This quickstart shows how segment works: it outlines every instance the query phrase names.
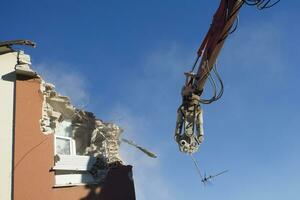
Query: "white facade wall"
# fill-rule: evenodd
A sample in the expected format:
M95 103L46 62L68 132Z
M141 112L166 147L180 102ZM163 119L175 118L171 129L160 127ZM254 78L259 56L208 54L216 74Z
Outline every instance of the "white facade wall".
M13 153L13 146L14 108L14 102L15 100L14 95L15 79L16 81L15 70L15 66L17 63L17 52L13 52L0 55L0 142L1 140L0 149L0 200L10 200L12 193L12 175Z

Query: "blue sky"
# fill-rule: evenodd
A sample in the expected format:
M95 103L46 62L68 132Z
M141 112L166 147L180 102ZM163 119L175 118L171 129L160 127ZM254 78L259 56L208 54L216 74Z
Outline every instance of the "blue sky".
M122 145L122 153L125 160L134 166L137 200L158 199L226 199L233 200L262 199L266 200L297 199L300 194L300 176L299 169L300 135L299 79L300 71L298 63L300 53L299 40L300 30L298 21L300 1L284 0L272 9L259 11L252 7L244 6L240 13L240 23L237 31L228 38L218 60L219 70L225 84L225 93L220 101L204 107L204 118L205 140L199 152L195 155L203 171L213 173L229 168L228 173L215 179L212 187L203 187L190 158L180 153L173 139L176 115L176 110L181 100L180 91L184 81L183 72L189 70L194 60L197 49L208 29L213 14L219 4L218 0L208 0L120 1L55 1L7 1L2 3L1 22L1 40L25 38L35 41L39 46L35 49L24 49L31 55L34 69L43 74L46 79L55 83L58 91L71 97L75 104L95 113L102 120L115 122L125 128L124 137L132 139L158 154L158 159L150 159L126 144Z

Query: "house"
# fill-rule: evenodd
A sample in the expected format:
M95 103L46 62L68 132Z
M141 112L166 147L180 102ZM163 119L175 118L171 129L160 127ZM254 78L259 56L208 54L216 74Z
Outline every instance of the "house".
M7 200L86 200L90 199L111 200L135 200L135 195L132 171L132 166L124 164L119 155L120 136L122 129L114 124L105 122L97 118L93 113L78 109L72 105L69 98L56 93L54 85L47 83L35 72L31 68L30 56L19 50L14 50L12 45L26 45L35 46L32 42L25 40L15 40L17 41L0 42L0 89L1 93L0 114L0 153L1 179L0 200Z

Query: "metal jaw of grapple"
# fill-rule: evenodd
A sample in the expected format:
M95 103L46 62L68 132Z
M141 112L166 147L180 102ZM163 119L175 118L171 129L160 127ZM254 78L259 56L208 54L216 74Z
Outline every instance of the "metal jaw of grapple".
M204 134L203 129L203 120L202 111L200 107L200 105L192 104L194 105L186 106L188 105L183 105L178 108L177 114L177 118L175 134L175 139L179 146L179 150L184 153L190 153L188 154L194 153L198 150L201 143L202 143Z

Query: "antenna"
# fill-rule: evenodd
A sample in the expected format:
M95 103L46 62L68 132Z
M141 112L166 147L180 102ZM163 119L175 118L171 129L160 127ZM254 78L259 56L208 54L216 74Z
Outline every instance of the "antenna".
M227 172L228 172L228 170L224 170L216 174L212 175L206 176L206 173L203 179L201 180L203 183L204 184L208 183L210 180Z

